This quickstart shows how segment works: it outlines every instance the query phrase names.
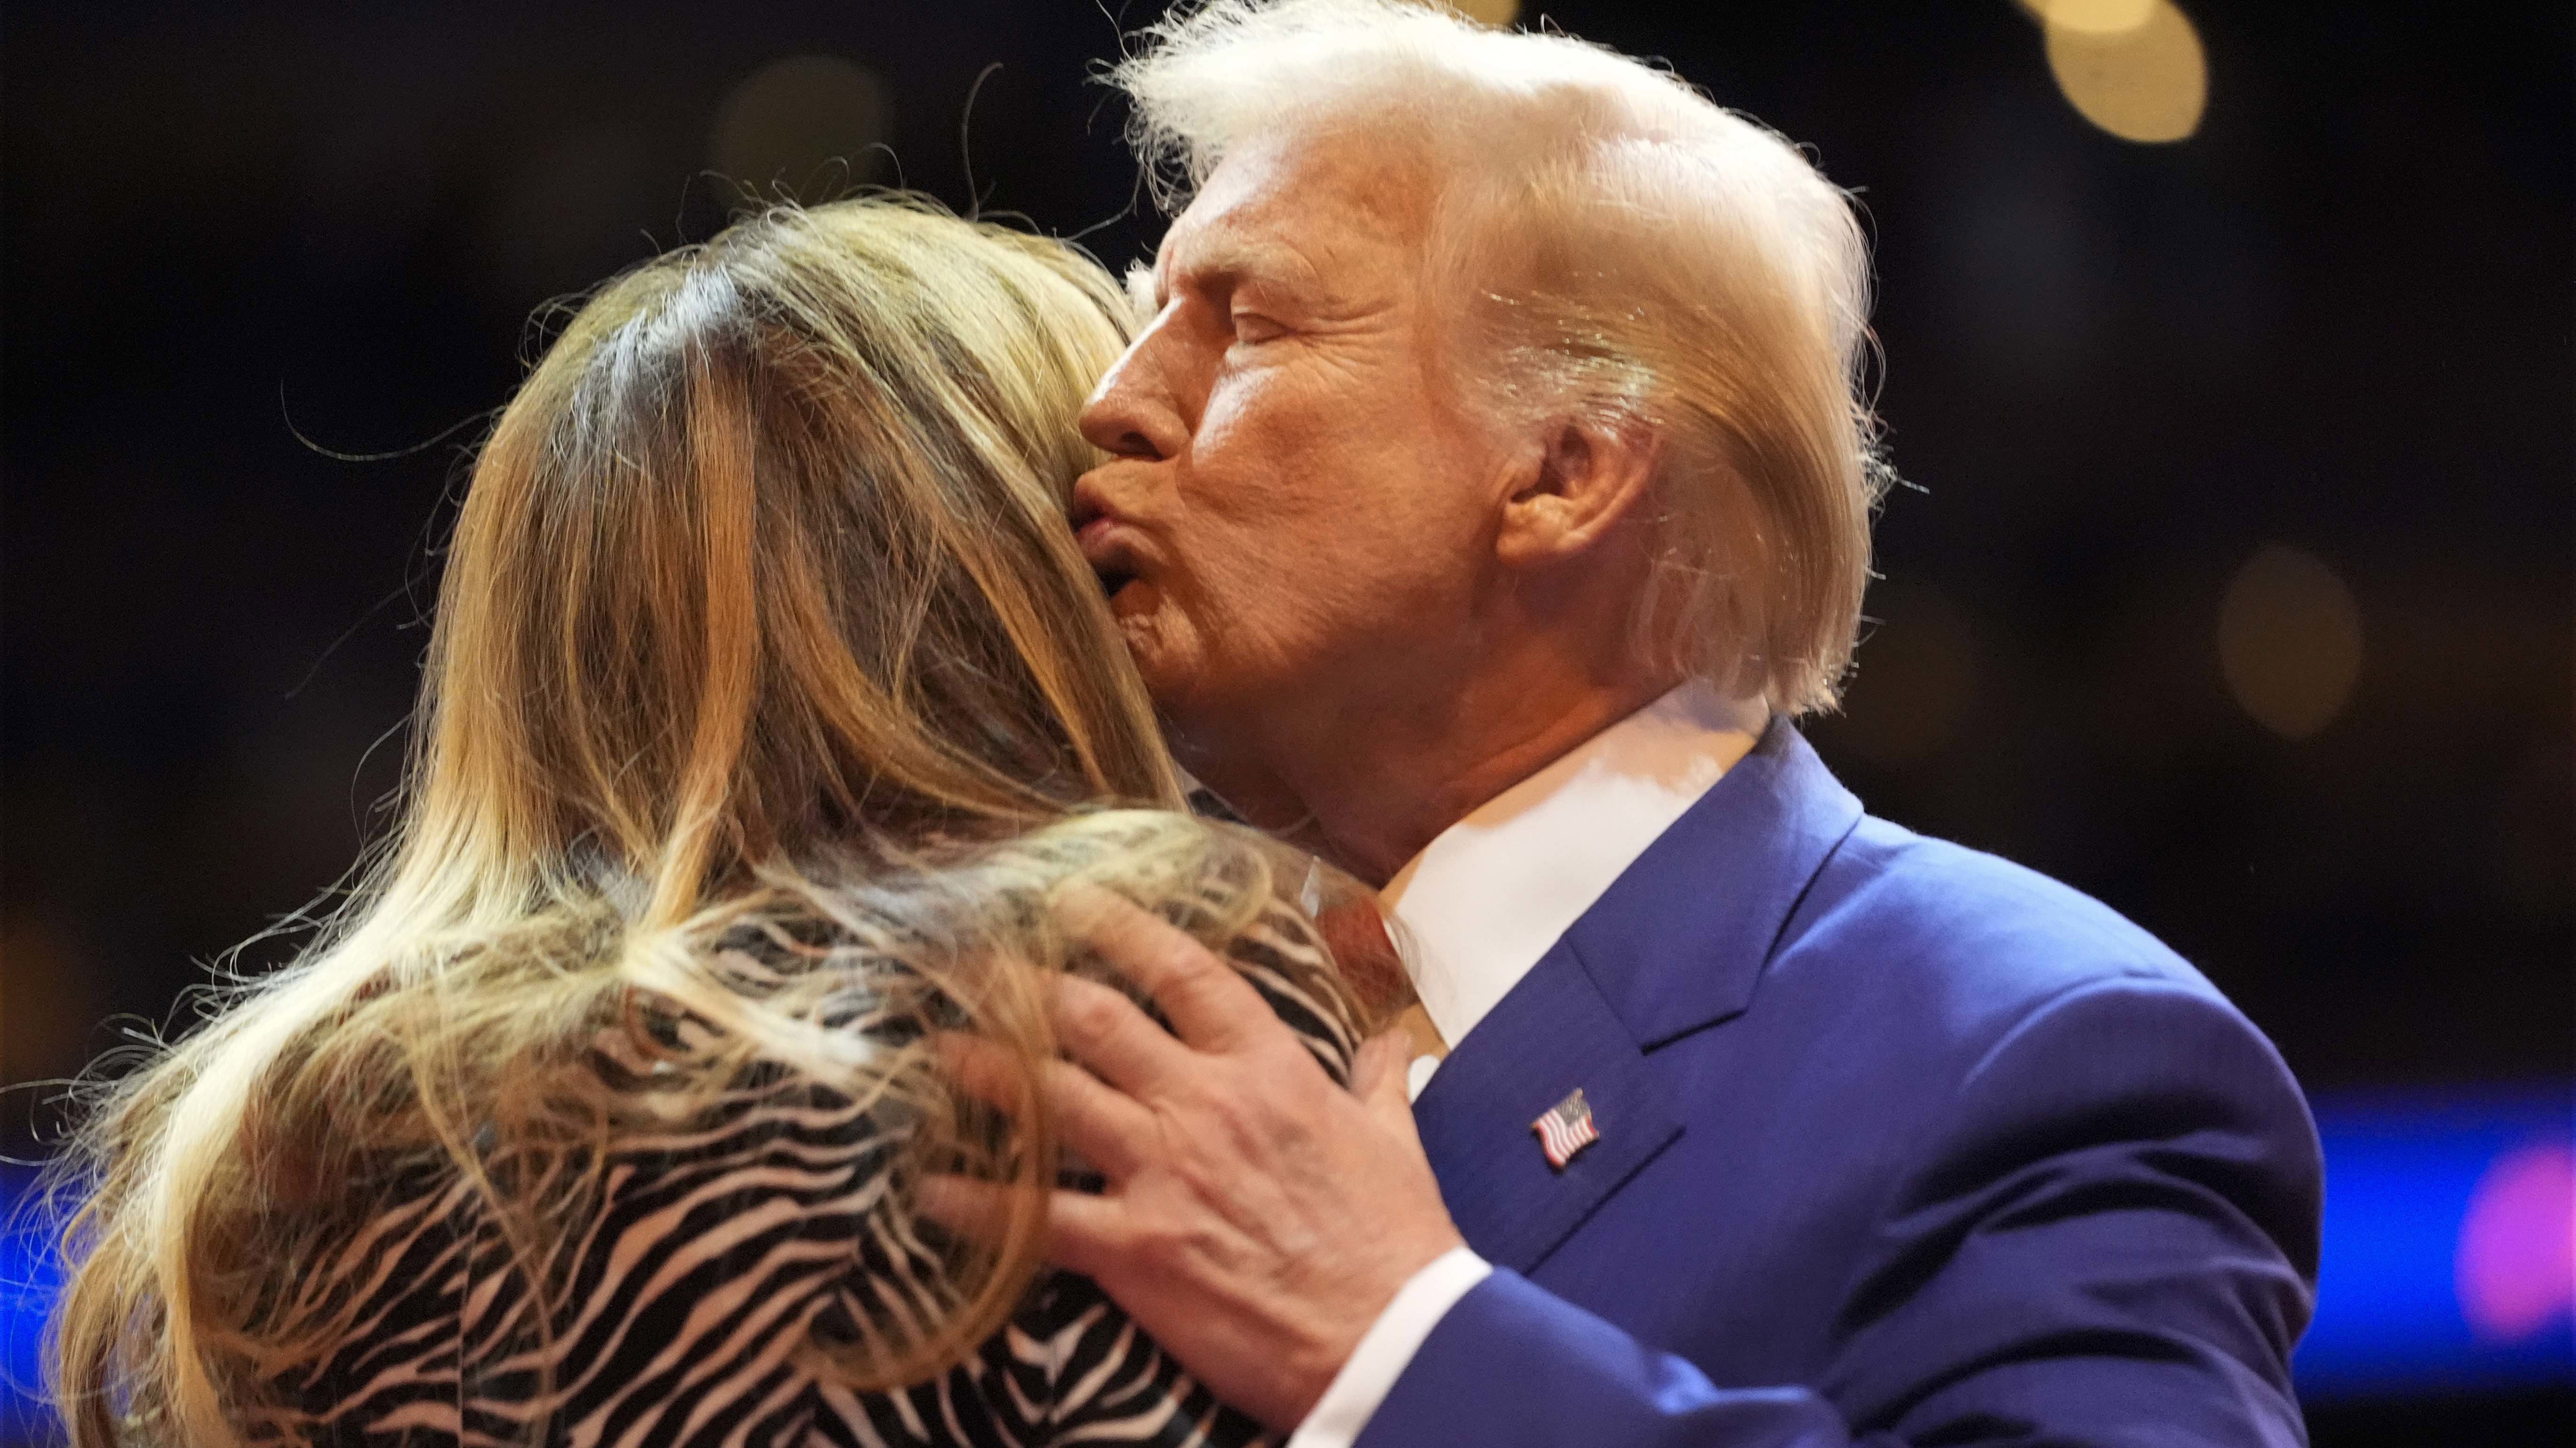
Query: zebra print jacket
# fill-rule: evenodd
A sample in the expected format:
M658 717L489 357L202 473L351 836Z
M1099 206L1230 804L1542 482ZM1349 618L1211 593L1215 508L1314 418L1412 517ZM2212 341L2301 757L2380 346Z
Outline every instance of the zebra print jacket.
M836 1378L833 1351L916 1309L941 1259L892 1200L890 1164L897 1144L864 1107L810 1082L778 1078L666 1133L621 1140L604 1164L598 1207L579 1231L547 1247L561 1299L543 1314L556 1328L531 1341L523 1275L498 1270L506 1247L455 1170L425 1172L296 1289L308 1309L354 1325L313 1360L281 1365L268 1378L280 1411L255 1437L322 1448L462 1448L539 1443L577 1448L799 1448L1026 1448L1078 1444L1125 1448L1231 1448L1270 1441L1256 1423L1217 1402L1085 1278L1046 1275L1005 1330L938 1378L900 1391L856 1392ZM1358 1028L1312 983L1331 967L1310 932L1276 905L1232 946L1232 960L1338 1080L1348 1081Z

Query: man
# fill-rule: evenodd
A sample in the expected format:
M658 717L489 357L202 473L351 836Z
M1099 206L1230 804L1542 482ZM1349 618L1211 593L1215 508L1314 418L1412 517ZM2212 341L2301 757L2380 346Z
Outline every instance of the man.
M1373 1041L1353 1093L1338 1092L1231 973L1138 912L1096 901L1079 924L1164 1005L1177 1039L1108 990L1069 983L1059 1016L1072 1056L1045 1085L1067 1138L1110 1179L1106 1196L1059 1194L1051 1252L1101 1283L1212 1388L1310 1447L1350 1444L2300 1443L2286 1363L2312 1301L2320 1169L2302 1099L2271 1047L2191 968L2106 908L2024 870L1866 818L1788 722L1832 701L1858 617L1874 479L1868 411L1856 395L1866 262L1848 203L1787 144L1640 64L1559 36L1501 35L1381 0L1226 0L1160 28L1122 69L1149 169L1195 188L1155 262L1155 319L1094 397L1083 426L1112 457L1077 492L1079 535L1191 768L1236 807L1382 886L1444 1060ZM988 1200L948 1182L928 1205L971 1229Z

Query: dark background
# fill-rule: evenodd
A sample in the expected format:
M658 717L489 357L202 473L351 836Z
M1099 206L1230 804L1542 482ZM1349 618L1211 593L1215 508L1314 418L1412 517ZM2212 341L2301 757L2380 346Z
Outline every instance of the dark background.
M2135 146L2094 130L2055 91L2035 24L2010 2L1732 5L1566 0L1543 11L1572 32L1652 56L1802 142L1865 203L1877 241L1889 445L1910 487L1887 504L1869 641L1843 718L1814 725L1819 747L1878 813L2024 861L2100 896L2167 939L2246 1007L2310 1088L2564 1078L2571 1068L2571 267L2570 8L2185 4L2210 54L2211 102L2199 134L2177 145ZM521 376L531 311L663 246L711 234L739 193L709 172L744 80L783 56L842 56L879 78L884 150L834 168L786 158L770 173L815 197L867 180L1024 214L1122 264L1148 250L1160 223L1133 214L1120 106L1087 78L1118 26L1087 0L629 4L10 5L0 23L0 454L6 533L0 648L0 1083L0 1152L38 1154L56 1119L45 1088L173 1005L210 959L309 902L346 868L395 782L440 530L478 424ZM2318 559L2357 609L2362 656L2348 700L2305 739L2272 733L2231 695L2218 638L2228 580L2270 544ZM2315 1408L2320 1444L2564 1440L2567 1395ZM2298 655L2296 608L2270 637ZM837 146L867 137L845 103Z

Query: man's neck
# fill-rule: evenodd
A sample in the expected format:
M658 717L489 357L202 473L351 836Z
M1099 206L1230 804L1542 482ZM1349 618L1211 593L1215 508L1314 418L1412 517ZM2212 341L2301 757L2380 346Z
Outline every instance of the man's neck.
M1336 718L1327 728L1294 740L1265 740L1251 768L1195 760L1206 782L1251 820L1326 858L1375 888L1381 886L1444 830L1488 801L1659 697L1675 680L1639 677L1615 680L1486 679L1439 700Z

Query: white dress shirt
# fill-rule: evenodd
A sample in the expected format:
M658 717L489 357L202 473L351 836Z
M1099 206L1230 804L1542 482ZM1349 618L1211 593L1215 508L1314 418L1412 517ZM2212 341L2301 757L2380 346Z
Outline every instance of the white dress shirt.
M1379 897L1394 923L1392 933L1427 1014L1443 1041L1458 1045L1638 857L1755 745L1768 717L1761 700L1729 700L1707 683L1693 681L1610 727L1453 824L1394 876ZM1422 1268L1388 1303L1286 1448L1350 1448L1439 1319L1492 1269L1463 1245ZM1428 1054L1413 1061L1408 1086L1417 1098L1439 1062Z

